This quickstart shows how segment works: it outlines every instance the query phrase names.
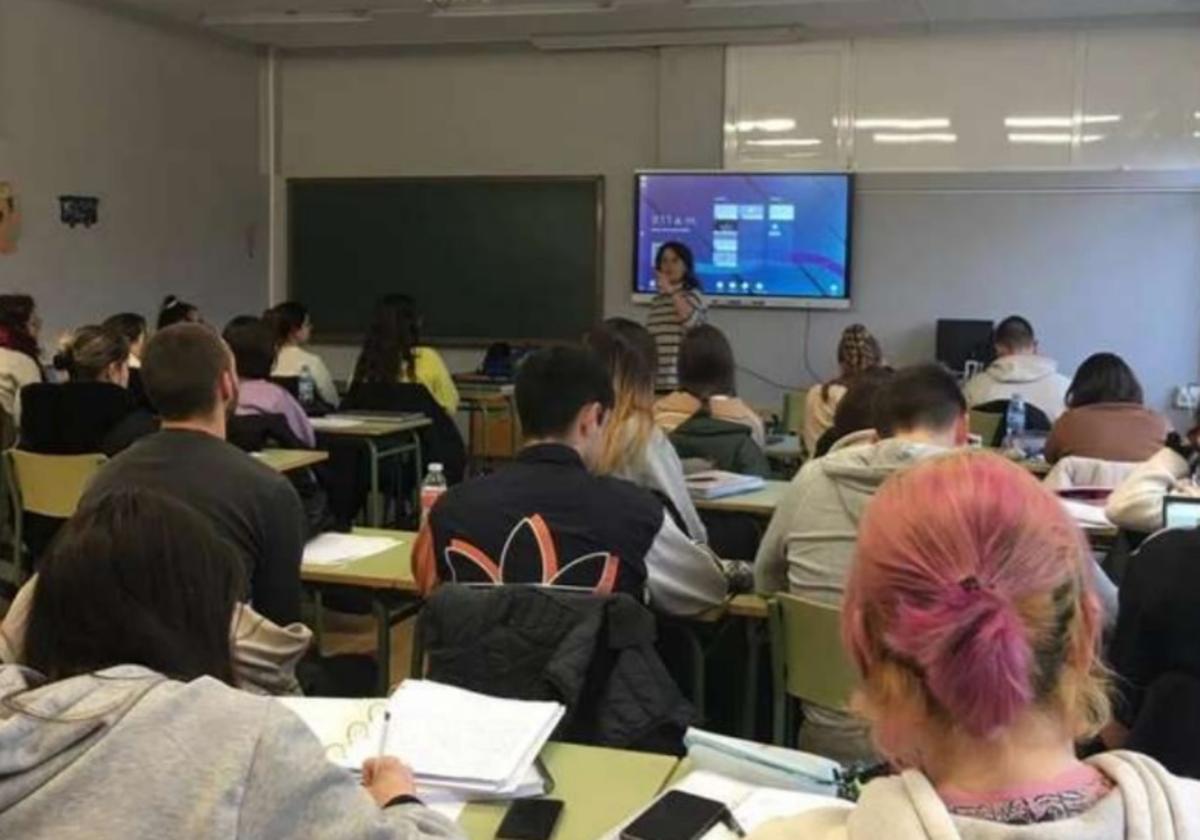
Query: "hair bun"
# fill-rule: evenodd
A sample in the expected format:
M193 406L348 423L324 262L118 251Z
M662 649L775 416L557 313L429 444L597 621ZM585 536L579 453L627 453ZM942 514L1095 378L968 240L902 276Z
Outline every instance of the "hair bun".
M1012 723L1020 711L1033 699L1030 672L1033 657L1023 624L1014 609L1001 594L972 576L946 588L944 595L931 605L920 607L909 604L901 605L888 643L911 658L922 668L930 693L954 721L975 737L984 737ZM908 651L893 643L908 639Z
M69 372L73 363L73 355L69 349L63 349L56 353L52 359L52 364L53 368L60 371Z

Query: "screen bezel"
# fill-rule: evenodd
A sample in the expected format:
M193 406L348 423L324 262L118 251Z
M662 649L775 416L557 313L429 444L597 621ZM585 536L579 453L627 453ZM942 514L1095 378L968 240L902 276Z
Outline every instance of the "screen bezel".
M765 176L833 177L845 180L847 184L846 220L847 242L845 268L845 296L838 298L795 296L717 295L702 290L706 304L711 307L754 308L778 308L844 310L851 308L853 289L853 225L856 177L854 173L833 171L715 170L664 170L643 169L634 171L633 195L634 213L631 284L632 288L631 301L636 304L650 304L656 295L638 290L638 274L640 265L641 195L640 179L644 176L711 176L730 177Z

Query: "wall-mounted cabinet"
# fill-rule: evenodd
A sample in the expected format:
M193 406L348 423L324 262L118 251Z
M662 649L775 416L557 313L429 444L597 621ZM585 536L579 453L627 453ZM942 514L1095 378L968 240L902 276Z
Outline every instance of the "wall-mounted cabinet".
M1002 171L1050 169L1172 169L1200 167L1200 28L1032 32L855 40L790 46L732 47L727 51L725 161L727 168L850 169L861 171Z

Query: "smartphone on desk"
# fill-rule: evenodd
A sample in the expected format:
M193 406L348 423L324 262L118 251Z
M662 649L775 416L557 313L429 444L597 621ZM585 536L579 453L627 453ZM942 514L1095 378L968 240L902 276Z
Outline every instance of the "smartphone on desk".
M715 826L730 819L729 810L724 803L680 791L669 791L647 810L627 826L620 834L621 840L699 840Z
M519 799L511 803L496 834L497 840L549 840L554 832L563 809L563 801L554 799Z

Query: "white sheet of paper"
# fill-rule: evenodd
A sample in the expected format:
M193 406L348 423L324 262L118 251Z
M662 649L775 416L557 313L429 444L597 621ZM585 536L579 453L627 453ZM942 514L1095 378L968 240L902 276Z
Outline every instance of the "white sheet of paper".
M529 768L564 714L564 708L558 703L518 701L495 698L429 681L407 680L397 689L389 702L391 720L385 751L401 758L411 767L421 786L453 789L462 792L513 793L521 787Z
M1098 506L1070 499L1059 499L1077 524L1084 528L1104 529L1113 527L1113 523L1107 518L1103 507Z
M401 544L401 540L388 537L368 536L330 532L319 535L306 545L303 554L303 565L335 565L378 554Z

